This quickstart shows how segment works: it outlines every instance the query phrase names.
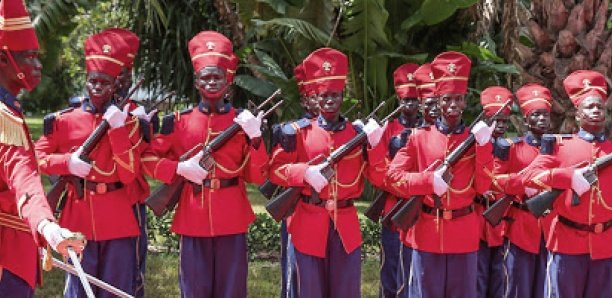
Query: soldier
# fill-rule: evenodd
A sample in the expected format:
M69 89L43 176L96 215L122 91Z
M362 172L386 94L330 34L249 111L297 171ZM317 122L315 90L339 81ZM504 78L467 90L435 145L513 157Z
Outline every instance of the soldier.
M436 120L440 117L439 98L438 94L436 94L436 89L430 63L425 63L416 70L414 74L417 86L417 92L420 104L420 111L422 116L421 121L418 125L420 127L434 125Z
M80 178L82 183L70 185L65 205L60 217L60 223L68 227L80 230L88 240L87 248L83 252L83 268L86 272L103 280L128 293L133 291L133 274L135 266L135 240L139 233L138 223L132 211L133 199L129 197L129 187L140 174L140 156L150 140L147 139L149 128L147 123L127 114L127 109L121 110L111 103L116 86L116 79L126 62L124 58L129 48L120 36L109 32L102 32L88 37L85 42L86 86L89 97L80 107L65 110L46 116L44 123L44 134L36 143L35 147L37 155L40 159L39 166L44 173L51 175L72 175ZM103 120L108 122L109 128L88 157L92 163L83 161L80 157L84 141ZM83 297L85 293L78 278L68 274L65 297ZM84 197L78 198L76 187L82 187ZM106 297L110 294L100 290L96 295L100 297Z
M527 187L546 190L555 189L565 190L554 203L555 217L552 221L547 242L549 252L545 292L545 297L612 297L612 284L609 279L612 274L612 228L612 183L612 169L608 167L594 170L593 174L599 179L591 185L584 177L585 173L591 170L587 165L596 159L612 154L612 142L606 138L605 131L606 116L605 109L608 88L604 76L598 72L586 70L578 70L569 75L563 82L566 91L576 108L576 119L579 123L580 129L577 133L570 135L543 135L541 142L540 153L526 170L523 181ZM579 202L575 207L572 203L574 192L579 198Z
M504 193L497 190L493 190L486 193L482 196L475 196L475 211L478 216L480 231L480 242L477 257L478 262L477 285L478 297L501 297L503 294L504 277L503 262L503 225L501 224L494 227L483 219L482 213L496 200L502 197ZM493 86L485 89L481 92L480 99L484 112L484 116L491 121L495 120L496 126L491 139L493 145L497 139L502 139L507 127L507 123L510 112L510 107L506 107L494 120L490 118L503 106L505 102L513 98L512 92L503 87L497 86Z
M305 85L310 86L319 97L320 115L315 121L304 121L295 125L284 125L281 146L274 151L271 159L270 179L275 183L285 187L292 186L305 187L293 214L288 221L288 228L295 251L298 297L360 297L360 250L361 238L359 222L353 200L360 196L364 185L364 173L368 170L361 147L355 149L337 163L332 166L336 174L329 182L321 173L322 166L315 163L309 166L306 162L319 155L328 155L354 137L358 132L351 122L340 115L340 107L343 99L342 95L348 70L348 59L342 52L328 48L322 48L313 52L303 61L305 76ZM382 135L382 129L373 119L364 127L370 146L378 144ZM368 157L373 161L384 154L374 155L375 150L369 150Z
M196 107L168 115L163 118L161 131L143 158L143 165L149 175L166 183L171 183L178 174L190 181L182 191L174 217L171 230L180 235L180 270L179 279L182 297L247 297L247 227L256 219L246 194L245 182L263 183L267 171L268 157L261 136L261 112L256 118L247 109L241 112L233 108L226 96L233 80L238 61L232 49L232 42L221 34L213 31L203 31L190 40L188 46L195 74L194 85L202 98ZM243 129L212 155L214 162L213 170L208 172L199 165L202 155L201 151L184 161L176 161L180 156L192 148L199 149L236 121Z
M540 150L542 135L548 132L550 124L551 94L547 88L537 84L527 84L516 91L517 98L528 128L527 133L522 137L507 139L500 138L496 141L494 178L492 184L491 190L513 196L513 200L505 218L505 223L504 234L503 264L506 277L504 278L503 297L543 297L543 279L538 277L545 275L546 263L541 260L546 257L546 250L542 241L543 235L538 219L529 212L524 202L529 197L534 195L536 191L523 185L522 181L523 171L536 157Z
M476 297L476 252L478 248L478 218L474 212L473 200L477 192L482 193L489 188L490 180L485 170L492 170L492 145L489 141L494 127L481 123L477 124L472 131L478 144L470 148L455 165L448 170L454 175L448 185L443 178L443 172L439 170L434 171L434 166L466 139L469 133L465 128L461 115L466 106L465 97L471 62L465 55L455 52L446 52L437 56L431 66L436 82L436 90L440 97L441 118L434 125L416 130L409 138L406 146L399 151L389 166L388 182L404 199L417 194L425 196L421 213L416 223L402 241L405 245L413 247L410 297L440 297L449 296ZM441 208L434 207L433 194L440 196Z
M83 249L84 241L71 239L75 235L70 231L60 227L56 222L45 196L38 171L33 145L17 96L21 89L32 90L40 83L42 66L38 58L39 45L28 13L22 0L5 0L0 3L0 47L0 156L3 164L0 173L0 297L34 297L34 288L41 279L40 263L38 248L44 246L45 241L55 250L67 257L67 247L72 247L78 254Z

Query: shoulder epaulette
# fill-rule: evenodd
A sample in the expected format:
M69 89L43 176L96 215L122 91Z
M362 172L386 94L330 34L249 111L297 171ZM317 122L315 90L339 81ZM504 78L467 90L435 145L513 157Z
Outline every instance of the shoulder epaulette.
M519 137L515 137L513 138L499 138L495 141L493 151L493 155L501 160L505 160L504 161L508 160L509 152L512 145L515 144L522 142L523 139Z
M0 102L0 143L13 146L24 147L27 151L29 148L29 144L30 142L28 136L24 127L24 122L23 118L13 113L4 103Z
M194 110L191 108L187 109L185 109L179 112L180 115L183 115L191 113Z
M296 136L299 130L311 125L310 119L303 118L296 121L293 121L282 124L280 129L281 131L280 144L283 149L288 152L292 152L296 150L296 140L297 142Z
M150 123L144 119L139 119L138 118L141 129L141 133L143 138L146 143L150 143L151 139L151 133L152 131L150 127Z
M405 128L400 134L395 136L391 138L389 145L389 157L394 158L398 151L406 145L409 136L416 131L416 128Z
M174 113L166 115L165 115L162 120L162 125L160 131L161 134L166 135L172 133L174 129L174 125L175 115Z
M570 134L544 134L542 137L540 149L540 154L548 155L552 155L554 151L555 145L557 144L561 145L563 141L563 139L570 139L574 136Z
M52 133L53 133L54 122L56 118L56 114L54 113L50 113L43 118L43 134L46 136L51 134Z
M284 124L280 124L276 123L277 124L273 124L271 128L271 143L270 141L271 148L273 148L278 144L280 143L281 139L281 126Z

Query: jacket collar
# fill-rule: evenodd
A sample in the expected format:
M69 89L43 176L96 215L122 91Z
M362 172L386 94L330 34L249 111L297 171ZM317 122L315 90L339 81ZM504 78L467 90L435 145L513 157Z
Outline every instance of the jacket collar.
M323 116L319 115L318 119L317 117L317 122L318 126L326 130L327 131L341 131L345 129L346 127L346 120L347 119L342 116L339 117L339 121L336 123L328 123Z
M0 101L11 108L19 112L20 114L22 111L21 104L18 99L7 90L5 88L1 87L0 88Z
M524 137L524 141L531 146L536 147L540 147L541 143L541 139L536 138L532 133L528 131L525 135Z
M605 141L606 139L606 134L604 133L603 132L595 135L588 132L582 129L577 133L577 134L579 138L580 138L588 142L593 142L595 141L600 142L600 143Z
M443 122L441 118L440 118L436 120L435 125L436 127L441 133L446 134L459 134L463 133L465 129L465 126L462 119L461 123L455 128L455 129L451 131L450 127L449 127Z
M200 100L198 107L199 111L205 114L209 114L211 113L210 108L210 104L208 101L204 101ZM218 114L224 114L230 111L232 107L231 103L227 101L222 104L222 105L218 110Z

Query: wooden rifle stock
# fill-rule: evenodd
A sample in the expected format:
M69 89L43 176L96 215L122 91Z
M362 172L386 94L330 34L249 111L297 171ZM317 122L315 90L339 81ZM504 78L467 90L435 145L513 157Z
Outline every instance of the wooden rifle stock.
M56 210L58 213L62 209L64 204L59 204L61 197L65 190L68 183L72 183L79 199L83 198L83 189L82 185L73 184L76 180L81 181L80 178L69 175L64 176L60 176L58 180L52 185L51 190L46 194L49 205L53 208L57 208ZM84 142L82 146L82 152L79 158L84 161L90 163L92 162L89 156L110 127L107 121L103 120L88 137ZM121 110L127 101L144 82L144 78L141 77L136 84L130 91L126 97L119 100L118 106Z
M488 223L494 227L498 225L501 221L511 205L512 201L512 196L508 195L504 195L503 197L498 200L486 210L483 212L483 216Z
M145 200L145 204L152 210L155 215L159 217L168 211L172 211L178 202L181 193L186 181L184 177L177 175L170 184L164 184L159 187ZM237 123L233 123L202 148L203 156L199 163L201 167L210 172L214 163L211 154L221 147L235 135L240 131L241 127ZM179 157L179 161L184 161L188 159L195 150L202 145L197 145ZM281 93L279 89L258 106L259 111L261 109L273 99ZM281 100L264 113L263 118L267 117L284 102Z
M390 194L382 190L378 189L375 196L373 202L369 206L364 212L364 215L371 220L377 223L384 209L387 199Z

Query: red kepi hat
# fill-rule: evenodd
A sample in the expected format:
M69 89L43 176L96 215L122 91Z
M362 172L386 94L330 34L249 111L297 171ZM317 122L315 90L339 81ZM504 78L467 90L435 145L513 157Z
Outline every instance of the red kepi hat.
M122 28L109 28L101 32L109 32L114 33L120 36L129 47L129 51L127 53L126 57L122 60L125 62L128 69L132 69L134 61L139 49L140 41L139 37L134 33L129 30Z
M226 70L226 76L228 83L232 83L238 63L238 57L234 54L232 42L227 37L216 31L202 31L192 38L188 43L188 47L193 67L196 72L207 66L216 66Z
M438 97L438 95L436 92L436 86L434 77L431 68L431 64L427 63L420 66L414 73L416 84L416 88L419 99L424 100L422 99Z
M466 94L469 76L471 68L471 60L465 55L461 53L452 51L439 54L432 62L431 66L434 77L436 80L436 87L438 95L451 94Z
M590 96L600 96L605 101L607 100L608 88L604 76L598 72L590 70L577 70L569 75L563 82L566 92L577 108L584 99Z
M550 112L552 104L551 105L552 100L551 93L549 89L545 87L535 83L531 83L523 86L516 91L516 95L518 99L521 110L525 116L529 115L534 111L540 109L544 109Z
M129 45L124 40L119 34L106 31L89 36L85 41L85 59L86 69L87 73L95 71L107 74L115 78L118 76L122 69L126 64L125 60L130 49Z
M416 64L407 63L402 65L395 70L393 74L394 82L394 86L396 94L399 99L406 98L418 98L416 79L414 73L420 66Z
M318 94L324 93L329 91L336 92L342 92L344 88L346 77L348 73L348 59L346 55L337 50L329 48L320 48L311 53L309 56L304 59L303 63L305 77L304 86L313 93Z
M492 117L507 101L512 99L513 95L511 91L506 88L499 86L493 86L485 89L481 92L480 99L482 105L484 110L487 117ZM505 107L502 113L506 115L510 115L510 105Z

